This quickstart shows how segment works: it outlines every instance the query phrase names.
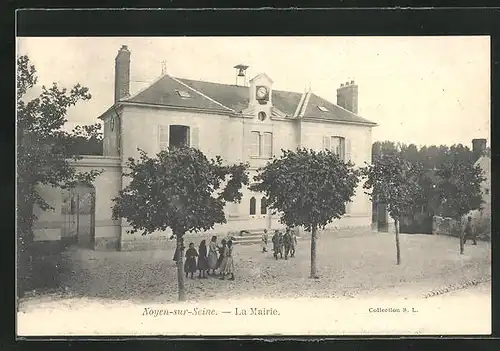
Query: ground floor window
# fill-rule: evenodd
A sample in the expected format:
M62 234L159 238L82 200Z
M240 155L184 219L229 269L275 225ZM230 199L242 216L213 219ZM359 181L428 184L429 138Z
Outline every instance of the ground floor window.
M255 215L256 213L256 201L255 197L251 197L250 200L250 215Z

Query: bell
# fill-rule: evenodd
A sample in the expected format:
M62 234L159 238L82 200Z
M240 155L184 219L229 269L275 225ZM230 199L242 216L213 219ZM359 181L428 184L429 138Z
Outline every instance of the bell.
M238 77L244 77L245 75L244 70L240 68L239 70Z

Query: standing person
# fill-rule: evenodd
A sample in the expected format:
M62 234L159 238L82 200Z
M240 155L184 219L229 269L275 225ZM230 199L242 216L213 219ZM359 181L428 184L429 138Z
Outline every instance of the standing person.
M465 246L466 241L470 239L471 240L473 241L473 245L477 245L475 231L473 228L472 223L472 218L469 216L466 223L464 230L464 235L463 242Z
M218 249L217 244L217 237L213 235L209 244L208 261L208 272L206 273L210 274L210 270L212 270L212 274L215 275L215 270L219 267L217 266L218 262L218 257L217 253Z
M219 274L221 275L224 268L222 265L223 265L224 252L226 247L227 242L226 241L225 239L222 239L221 244L222 245L218 247L219 255L219 257L217 261L217 267L219 270Z
M285 260L287 260L290 253L292 243L292 239L291 235L290 230L291 229L287 228L285 233L283 236L284 251L285 255Z
M276 260L278 259L279 247L279 231L277 230L275 230L275 232L272 238L273 248L273 255Z
M199 278L207 278L206 273L208 269L207 250L206 241L202 240L199 246L198 254L199 252L197 267L199 271Z
M295 253L295 249L297 244L297 236L295 230L291 230L291 257L294 257Z
M264 229L264 232L262 236L262 253L267 252L268 236L267 229Z
M234 280L234 263L232 254L233 252L233 244L232 240L227 241L227 245L224 249L224 256L222 265L223 269L222 271L222 275L219 279L224 280L226 275L230 275L232 276L228 279L230 280Z
M184 267L185 273L187 278L189 272L191 275L191 279L193 279L193 276L197 269L196 264L196 257L199 255L194 247L194 243L191 242L188 249L187 249L185 257L186 257L186 261Z
M283 259L284 244L284 240L283 233L281 232L279 232L279 250L280 258Z

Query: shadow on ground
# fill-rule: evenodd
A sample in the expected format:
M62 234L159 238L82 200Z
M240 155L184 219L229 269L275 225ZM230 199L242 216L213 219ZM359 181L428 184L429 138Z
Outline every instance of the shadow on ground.
M353 297L359 294L392 288L406 294L422 295L422 290L431 290L442 286L458 284L471 280L483 280L491 277L490 243L480 241L477 246L466 245L465 255L459 255L457 238L427 235L401 235L401 249L402 265L395 265L395 252L394 235L370 232L338 238L333 234L324 234L318 239L317 256L319 280L309 279L310 265L310 243L307 238L298 242L296 258L275 261L271 252L261 253L260 245L236 246L235 255L236 281L222 281L216 278L202 279L186 279L185 284L188 301L205 300L224 297L231 298L266 297L280 298L309 297L318 298ZM59 298L79 297L147 302L175 302L177 298L177 277L171 251L99 252L72 248L63 253L64 268L60 277L61 289L52 296Z

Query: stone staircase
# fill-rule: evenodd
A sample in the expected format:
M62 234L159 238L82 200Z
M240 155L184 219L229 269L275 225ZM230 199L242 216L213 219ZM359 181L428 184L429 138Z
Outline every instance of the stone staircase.
M230 236L234 237L234 244L245 245L260 244L262 236L264 229L259 229L255 230L251 230L240 232L236 232L230 233ZM272 245L272 237L274 233L274 229L268 231L268 245ZM284 229L278 229L282 232L284 232ZM297 236L297 239L300 240L300 237Z

